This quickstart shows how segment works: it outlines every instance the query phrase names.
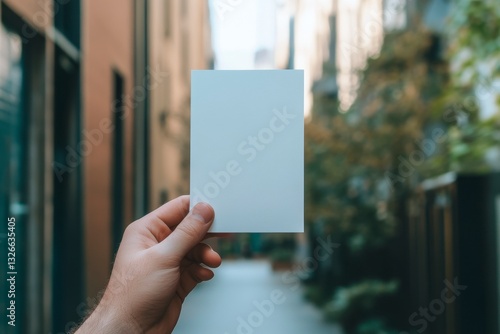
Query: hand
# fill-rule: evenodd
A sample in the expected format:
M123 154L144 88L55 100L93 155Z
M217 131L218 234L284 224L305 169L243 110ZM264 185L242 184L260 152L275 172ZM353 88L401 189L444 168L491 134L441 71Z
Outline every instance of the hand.
M221 264L221 257L207 245L200 242L207 237L207 233L214 219L214 211L208 204L199 203L189 212L189 196L183 196L169 202L128 226L117 254L109 283L99 304L96 309L76 333L171 333L179 317L183 301L198 283L209 280L215 276L211 270L200 265L201 264L214 268Z

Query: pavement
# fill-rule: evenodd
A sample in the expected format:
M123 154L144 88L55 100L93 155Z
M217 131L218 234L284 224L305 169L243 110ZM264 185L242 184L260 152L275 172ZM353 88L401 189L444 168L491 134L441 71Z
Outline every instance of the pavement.
M215 278L211 281L199 285L185 300L182 313L173 334L343 334L338 326L325 323L319 310L304 300L302 290L295 282L292 276L284 276L284 273L274 273L271 269L270 263L264 260L225 260L222 266L215 271Z

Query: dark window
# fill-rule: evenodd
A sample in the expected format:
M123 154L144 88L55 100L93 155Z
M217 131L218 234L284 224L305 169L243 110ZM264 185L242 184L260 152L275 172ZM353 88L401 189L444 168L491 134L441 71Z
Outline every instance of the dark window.
M123 99L124 89L124 79L118 72L113 71L113 89L114 93L113 104L113 113L112 117L114 126L113 139L112 175L112 215L113 255L117 251L121 240L124 224L124 164L125 163L124 156L124 103Z
M54 22L55 28L61 32L75 47L79 48L80 44L80 23L81 19L80 14L81 13L80 6L80 0L53 0L54 12Z
M169 196L168 190L166 189L162 189L160 192L160 203L158 203L158 206L160 206L168 202Z
M73 308L81 303L83 296L83 235L81 198L82 166L84 162L84 157L80 134L81 125L80 94L80 71L78 63L73 62L69 56L60 49L56 47L54 70L54 131L53 135L54 159L52 166L54 171L53 196L54 204L53 247L53 328L55 333L64 332L67 322L78 321L78 315Z

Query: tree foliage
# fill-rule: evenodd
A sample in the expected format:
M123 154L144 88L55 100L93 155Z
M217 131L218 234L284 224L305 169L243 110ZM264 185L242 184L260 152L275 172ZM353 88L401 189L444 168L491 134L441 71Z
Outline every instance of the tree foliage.
M393 182L387 176L387 171L393 171L397 176L399 163L417 149L417 141L424 137L423 130L429 118L430 104L440 92L440 88L447 80L446 66L433 52L435 40L432 34L423 30L412 32L408 31L388 36L378 58L370 59L363 74L357 101L346 114L338 113L330 97L316 96L315 108L321 108L324 114L314 115L313 119L306 127L306 200L308 208L306 218L308 223L322 222L329 231L345 240L355 249L361 244L378 245L394 235L395 225L394 218L388 210L389 201L393 190L399 190L410 182L411 177L400 175L401 182ZM330 113L325 115L325 103L331 106Z

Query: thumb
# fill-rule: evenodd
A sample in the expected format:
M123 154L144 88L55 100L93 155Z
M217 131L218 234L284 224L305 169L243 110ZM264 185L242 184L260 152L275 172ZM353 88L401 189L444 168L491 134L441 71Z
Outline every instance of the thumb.
M197 203L183 220L177 226L171 234L161 242L158 246L162 248L163 253L170 257L176 258L180 260L185 257L190 250L204 239L214 220L214 210L208 203Z

